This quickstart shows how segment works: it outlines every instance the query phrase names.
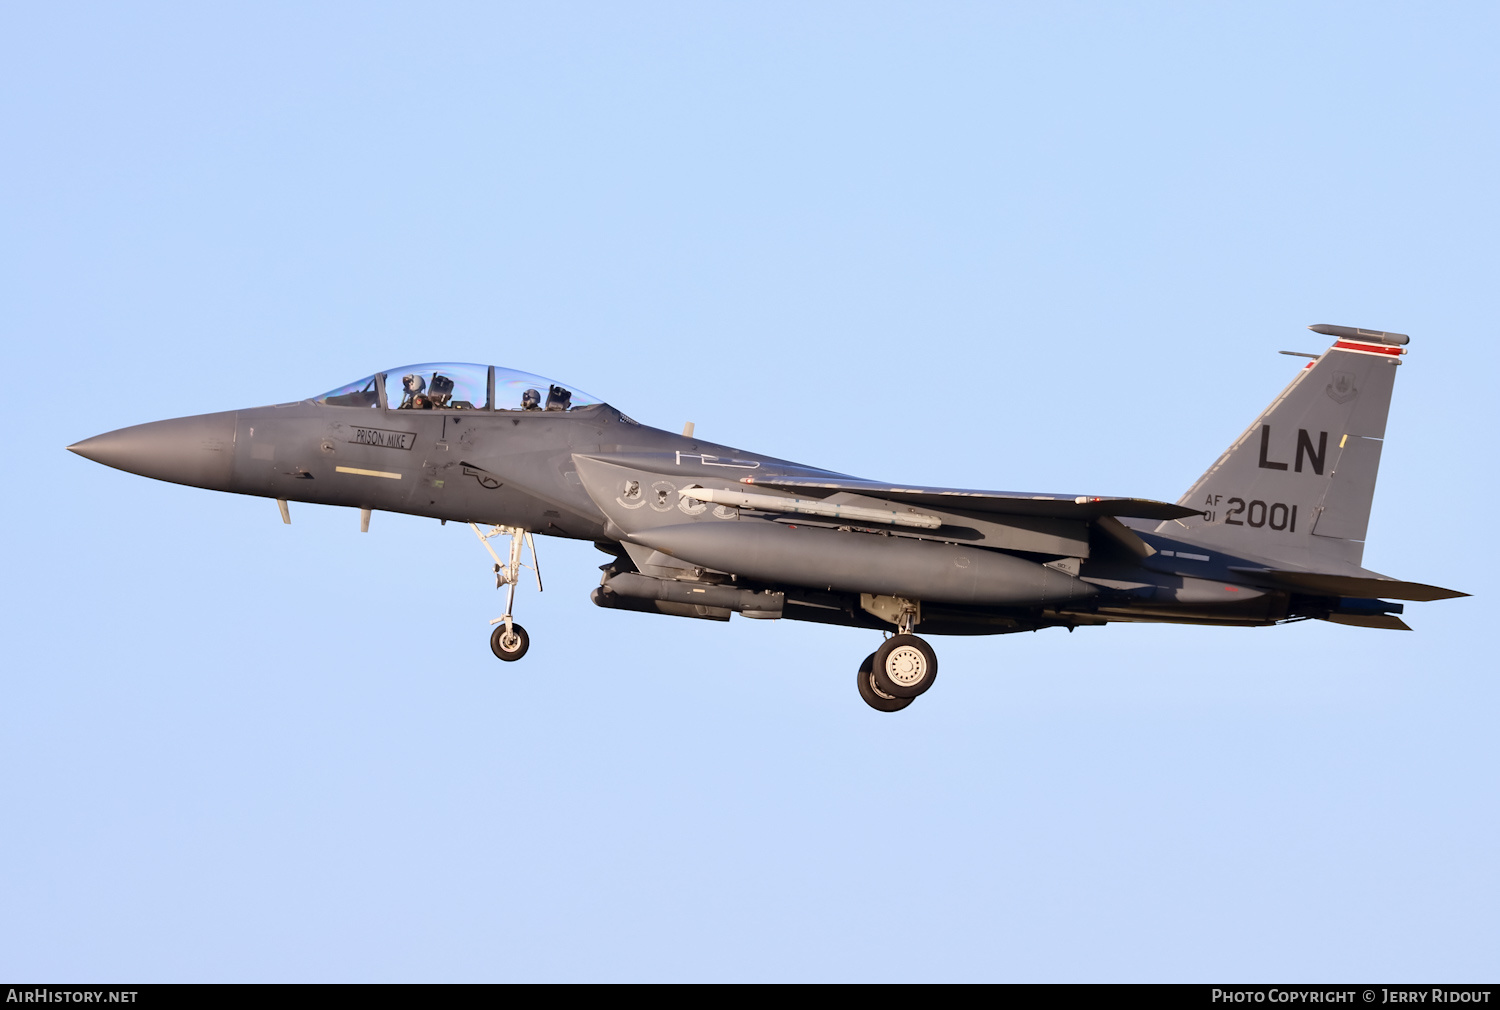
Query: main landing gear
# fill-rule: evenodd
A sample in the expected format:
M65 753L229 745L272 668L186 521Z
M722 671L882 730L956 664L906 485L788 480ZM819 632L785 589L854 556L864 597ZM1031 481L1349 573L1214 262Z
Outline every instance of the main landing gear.
M543 588L532 533L520 527L495 526L488 533L482 532L477 524L469 523L471 527L493 559L497 590L502 586L507 587L507 598L505 614L489 623L496 626L490 637L491 650L499 660L511 662L521 659L529 649L529 636L525 629L513 621L513 609L518 578L521 567L530 567L535 575L539 593ZM488 540L497 536L508 536L510 540L507 561L503 564ZM523 545L530 551L532 562L527 566L521 561Z
M872 671L876 653L871 653L862 663L857 674L857 685L860 696L868 705L878 711L885 712L900 711L912 703L913 698L900 698L881 692L875 685Z
M898 633L887 639L876 652L865 658L858 672L857 681L860 697L876 711L891 712L903 710L916 698L930 689L937 675L937 658L931 646L911 632L917 621L918 611L914 604L903 607L896 619Z

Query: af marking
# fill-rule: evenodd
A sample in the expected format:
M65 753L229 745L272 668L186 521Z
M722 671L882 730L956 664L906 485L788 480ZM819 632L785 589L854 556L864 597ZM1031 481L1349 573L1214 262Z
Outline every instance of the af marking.
M1296 532L1298 516L1298 505L1278 502L1268 503L1262 500L1247 500L1241 497L1228 497L1218 494L1209 494L1204 501L1205 509L1203 514L1208 523L1214 523L1218 517L1217 508L1221 503L1229 506L1223 515L1223 524L1241 526L1246 525L1257 528L1267 527L1276 531Z

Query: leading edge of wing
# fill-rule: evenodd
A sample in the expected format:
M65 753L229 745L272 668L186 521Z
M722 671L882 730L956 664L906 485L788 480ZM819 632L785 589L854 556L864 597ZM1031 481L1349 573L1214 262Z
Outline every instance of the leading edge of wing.
M740 478L740 483L755 486L833 492L842 491L914 505L1001 514L1077 519L1090 519L1111 516L1164 520L1201 515L1200 511L1171 503L1145 499L1087 496L1039 495L962 489L894 486L878 482L855 479L823 480L802 480L769 476Z

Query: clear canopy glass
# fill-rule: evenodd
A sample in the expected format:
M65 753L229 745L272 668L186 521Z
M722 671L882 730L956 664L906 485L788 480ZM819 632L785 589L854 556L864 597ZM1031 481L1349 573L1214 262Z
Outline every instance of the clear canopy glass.
M333 406L376 407L378 398L376 387L376 377L372 375L337 388L316 398L316 402Z
M423 363L396 368L349 383L316 398L316 402L332 406L378 407L379 394L377 380L383 376L387 401L391 409L564 411L598 405L603 401L577 389L533 374L496 366L467 363Z

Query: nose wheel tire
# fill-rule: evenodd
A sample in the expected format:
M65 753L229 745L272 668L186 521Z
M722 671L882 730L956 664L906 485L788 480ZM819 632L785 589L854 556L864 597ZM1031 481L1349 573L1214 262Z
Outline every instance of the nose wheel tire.
M937 674L937 660L934 650L923 640L911 634L897 634L886 641L874 655L872 670L873 687L881 694L900 699L912 699L924 693L932 686Z
M490 641L492 650L495 656L501 660L510 662L518 660L525 655L529 647L529 637L524 628L517 624L512 624L508 634L505 624L500 624L493 630Z
M910 705L913 699L907 698L898 698L881 693L874 687L872 676L875 654L871 653L862 663L857 674L857 684L860 696L871 708L883 712L892 712L899 711Z

